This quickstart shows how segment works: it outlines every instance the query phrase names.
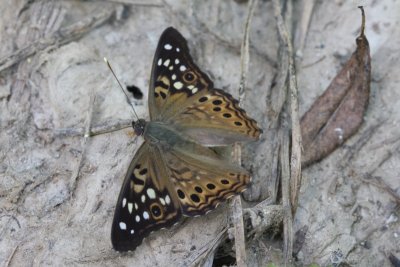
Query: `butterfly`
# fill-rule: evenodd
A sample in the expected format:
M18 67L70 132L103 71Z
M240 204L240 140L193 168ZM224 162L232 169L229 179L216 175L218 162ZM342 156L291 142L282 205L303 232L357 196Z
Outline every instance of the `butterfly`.
M144 141L129 165L116 205L111 234L112 245L116 251L134 250L151 232L168 227L178 222L182 216L194 217L205 214L227 199L245 190L250 180L250 175L246 170L229 162L216 152L212 147L230 145L236 142L257 140L262 132L256 121L250 118L231 95L219 89L215 89L210 78L197 67L190 55L186 40L176 29L169 27L162 33L155 53L150 80L148 102L150 121L139 119L132 123L136 136L144 136Z

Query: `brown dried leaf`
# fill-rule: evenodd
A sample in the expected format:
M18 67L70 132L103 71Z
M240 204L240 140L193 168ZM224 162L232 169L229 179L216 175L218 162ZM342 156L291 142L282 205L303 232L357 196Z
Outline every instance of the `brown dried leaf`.
M333 80L326 90L314 103L301 119L301 128L303 144L302 166L304 167L325 157L338 147L358 130L363 120L363 115L367 107L370 93L370 87L371 67L369 46L367 38L364 34L365 22L365 16L363 8L361 6L362 18L361 34L356 40L357 48L338 75Z

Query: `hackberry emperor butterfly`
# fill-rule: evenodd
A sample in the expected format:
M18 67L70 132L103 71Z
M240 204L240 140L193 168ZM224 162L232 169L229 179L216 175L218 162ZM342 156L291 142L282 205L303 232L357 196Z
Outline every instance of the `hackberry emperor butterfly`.
M132 123L135 133L143 136L145 140L134 157L129 167L117 203L112 228L112 243L115 250L122 251L135 249L150 232L175 224L183 216L195 216L204 214L213 209L221 202L244 190L251 179L247 171L226 161L209 147L229 145L241 141L257 140L261 132L255 121L247 116L244 110L239 107L238 102L230 95L219 89L214 89L212 81L194 63L189 53L186 41L180 33L173 28L167 28L160 38L153 63L148 100L150 115L150 121L139 120Z

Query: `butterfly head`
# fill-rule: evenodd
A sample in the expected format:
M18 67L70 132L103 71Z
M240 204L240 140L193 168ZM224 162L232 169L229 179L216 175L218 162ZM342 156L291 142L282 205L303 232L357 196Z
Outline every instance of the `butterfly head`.
M140 120L134 121L132 122L132 126L136 135L138 136L143 135L145 129L146 123L147 122L143 119L138 119Z

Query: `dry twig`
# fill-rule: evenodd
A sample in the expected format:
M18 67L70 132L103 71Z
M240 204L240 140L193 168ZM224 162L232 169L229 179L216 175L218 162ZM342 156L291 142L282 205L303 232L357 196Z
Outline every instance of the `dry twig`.
M301 13L300 22L298 23L299 27L297 27L295 35L294 42L296 50L296 56L301 57L302 55L302 51L304 48L305 42L311 19L315 4L316 0L310 0L308 1L302 1L298 3L301 5Z
M251 0L248 4L248 13L247 18L245 24L244 34L241 47L241 69L240 73L239 94L239 102L240 102L245 98L246 90L246 78L248 71L248 67L250 58L249 53L249 38L251 21L253 16L255 6L257 5L257 0Z
M116 3L127 5L137 6L154 7L163 7L163 4L159 1L150 1L142 0L144 1L138 0L103 0L101 1ZM96 0L96 2L99 2L99 0Z
M285 262L291 261L292 253L293 239L292 218L297 206L298 195L301 182L301 135L298 111L297 90L297 85L293 55L293 50L290 37L282 13L280 1L273 0L274 11L274 15L276 19L280 43L286 50L288 62L287 77L287 85L289 90L290 100L289 112L291 120L291 152L289 157L289 135L285 129L282 129L281 136L281 147L282 185L282 191L284 214L284 248ZM287 7L288 17L289 19L292 6L291 1L287 1ZM290 162L288 161L290 157Z
M5 266L7 267L10 266L12 260L19 246L19 244L15 246L7 260L4 265Z
M246 261L245 237L244 235L243 212L241 202L241 195L234 197L230 203L231 213L231 220L233 224L234 228L235 243L236 257L237 267L243 267L247 266ZM252 15L253 17L254 8L257 4L257 0L250 0L248 6L248 14L246 19L243 39L241 51L241 71L239 89L239 101L243 101L245 97L246 77L248 71L249 55L249 34ZM234 151L235 159L240 165L241 159L241 147L239 144L235 144Z
M85 125L85 133L83 137L83 139L81 139L81 145L82 151L79 156L78 163L77 167L74 170L71 176L70 187L71 188L70 193L70 195L71 199L74 195L75 190L77 185L77 181L79 177L80 171L82 167L84 155L85 153L87 140L90 136L90 127L92 120L93 110L95 99L95 95L92 88L92 90L90 90L90 100L87 112L87 115Z

